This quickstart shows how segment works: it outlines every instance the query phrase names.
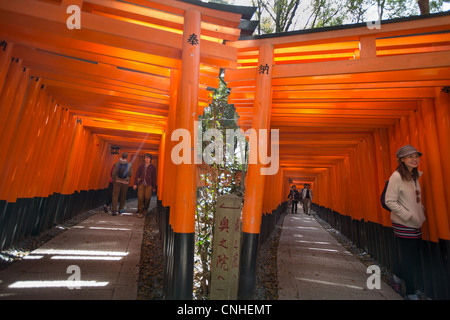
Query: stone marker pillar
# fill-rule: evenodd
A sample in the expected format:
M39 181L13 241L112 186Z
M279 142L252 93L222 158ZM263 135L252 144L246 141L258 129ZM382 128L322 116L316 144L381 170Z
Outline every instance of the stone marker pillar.
M213 252L211 264L211 279L210 300L236 300L238 291L239 277L240 236L241 232L241 222L242 198L235 195L223 195L218 198L215 220L213 244Z

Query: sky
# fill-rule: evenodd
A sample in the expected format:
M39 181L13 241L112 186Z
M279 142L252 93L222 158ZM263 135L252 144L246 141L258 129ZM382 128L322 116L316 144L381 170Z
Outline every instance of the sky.
M252 0L229 0L227 1L231 4L246 6L252 6ZM310 1L302 0L300 6L298 13L299 12L303 12L308 10L309 2ZM294 29L298 30L303 28L307 18L309 17L309 13L305 13L304 21L302 24L302 21L298 21ZM378 20L378 15L375 9L374 9L372 14L370 14L369 18L371 19L367 21L369 21L374 20L372 21ZM446 11L450 10L450 0L448 0L448 1L444 3L444 11ZM253 16L253 20L257 19L255 18L257 17Z
M252 0L228 0L228 2L229 2L236 5L245 6L252 6ZM446 2L444 2L444 11L446 11L450 10L450 0ZM306 8L310 2L303 0L301 4L302 7ZM376 20L378 19L377 14L375 11L374 15L376 15L371 19Z
M252 6L252 1L250 0L234 0L234 3L236 5ZM448 3L444 3L444 11L446 11L450 10L450 2L446 2ZM230 3L233 2L233 0L229 0Z
M298 17L296 22L295 20L295 26L293 26L293 30L295 30L304 29L304 25L305 26L310 15L310 1L304 0L300 1L300 6L297 11L297 15ZM248 6L252 6L252 0L229 0L230 3L235 2L232 4L239 5ZM374 16L371 20L377 20L378 18L376 11ZM254 15L252 19L256 21L256 16Z

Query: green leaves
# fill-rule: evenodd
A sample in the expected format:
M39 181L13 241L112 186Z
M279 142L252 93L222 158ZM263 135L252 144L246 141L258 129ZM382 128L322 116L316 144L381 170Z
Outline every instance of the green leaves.
M226 194L236 194L243 197L244 189L243 181L240 177L244 176L246 165L240 165L233 161L233 164L224 163L220 165L216 163L209 165L205 163L199 165L199 174L198 178L199 184L197 190L196 233L196 250L194 260L194 293L197 299L207 299L209 295L210 273L210 269L212 254L212 248L214 220L214 216L216 209L218 196ZM228 104L228 100L229 90L223 80L224 73L221 72L219 88L212 90L210 97L211 99L209 106L204 109L204 114L198 117L202 124L202 132L204 133L209 129L216 129L222 132L222 136L226 136L226 129L238 129L237 121L238 117L233 105ZM203 149L211 142L203 142L202 150Z

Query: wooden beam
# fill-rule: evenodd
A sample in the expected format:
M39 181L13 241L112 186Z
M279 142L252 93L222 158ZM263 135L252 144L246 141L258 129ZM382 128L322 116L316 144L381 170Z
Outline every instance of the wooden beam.
M19 24L35 30L50 32L65 36L69 39L90 40L91 42L104 43L117 47L131 48L139 51L177 59L181 59L182 35L148 26L142 26L132 23L81 11L82 28L78 30L69 30L65 24L68 17L64 7L33 0L18 0L7 4L0 2L0 18L4 23ZM201 40L203 44L201 61L211 62L216 60L233 66L236 59L237 52L235 48L211 41Z
M354 73L380 72L429 68L446 67L450 66L450 55L446 52L435 52L429 53L414 54L402 56L394 56L369 58L358 60L339 61L329 62L324 62L319 65L315 63L309 63L294 65L279 65L274 67L274 78L296 77L309 76L334 75Z
M321 30L314 30L314 32L297 32L287 33L283 36L267 39L266 38L235 41L228 44L239 49L252 48L256 48L263 43L268 42L272 43L275 49L281 47L308 45L322 43L320 44L359 40L360 36L372 36L379 38L414 35L432 32L446 31L450 29L448 14L440 17L433 17L393 23L382 23L382 29L369 29L365 23L358 26L354 26L332 30L325 28Z
M162 134L164 129L151 126L144 126L141 124L129 124L125 122L113 121L112 120L108 121L104 121L103 119L99 118L96 119L90 118L81 117L82 123L84 127L102 128L111 129L122 131L131 131L145 133Z
M184 2L180 1L172 0L154 0L150 1L146 0L129 0L128 2L136 4L141 6L155 8L155 9L180 15L180 16L184 16L186 10L191 9L197 10L201 13L202 21L205 21L220 25L236 28L239 26L241 15L234 13L221 11L199 6Z

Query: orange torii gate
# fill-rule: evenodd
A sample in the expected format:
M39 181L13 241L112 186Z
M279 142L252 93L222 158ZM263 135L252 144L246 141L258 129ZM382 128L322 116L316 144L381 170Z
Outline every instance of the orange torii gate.
M161 210L169 214L165 234L166 296L170 299L192 299L196 181L196 167L190 154L191 163L174 164L170 154L176 142L171 140L172 132L180 128L188 130L193 140L194 123L199 113L208 103L208 87L218 87L218 73L223 68L230 91L229 103L235 104L241 129L279 129L279 168L274 175L261 176L262 161L249 165L246 181L245 203L242 216L243 243L241 257L239 298L252 299L255 283L256 255L265 225L286 200L290 181L297 184L310 183L314 190L314 202L322 215L346 223L352 237L362 230L372 238L390 228L390 220L378 201L384 182L395 167L395 151L401 144L412 143L424 153L422 185L428 216L424 237L436 270L428 288L438 297L449 297L438 284L446 275L447 257L439 252L450 251L450 194L444 183L450 181L449 167L444 165L450 148L450 100L447 91L450 84L450 25L447 13L393 21L382 21L380 30L363 24L273 35L240 37L244 31L239 28L242 19L251 19L254 8L169 0L132 0L125 2L98 0L70 0L54 1L22 0L12 1L0 0L0 110L1 149L9 154L0 158L0 165L7 173L0 178L0 247L4 247L25 236L39 232L56 222L67 219L84 209L102 205L111 167L118 157L109 151L113 144L132 154L133 161L140 161L145 151L153 154L158 171L158 198ZM389 241L379 236L379 240L360 242L389 264ZM69 29L79 16L81 29Z
M277 198L274 202L264 201L262 211L246 197L243 215L243 230L257 237L259 232L244 225L258 222L261 214L270 214L277 204L286 200L288 181L297 184L310 183L314 190L314 201L320 214L372 255L390 267L394 264L388 254L395 246L386 231L391 225L389 215L381 207L379 198L385 182L396 167L395 151L403 144L413 144L425 153L422 161L424 198L428 219L424 227L427 252L434 264L436 278L424 285L436 296L449 297L446 285L442 285L448 278L448 259L437 252L448 252L450 245L450 196L445 184L450 182L449 170L445 159L449 149L450 117L449 91L450 77L450 21L447 13L435 15L381 22L381 28L374 28L365 24L291 32L281 34L246 37L227 44L238 49L238 70L227 70L225 80L231 89L229 102L234 104L240 117L239 123L242 128L254 127L258 120L257 110L271 109L267 128L280 130L279 155L284 193L280 194L277 184L264 184L248 175L248 186L264 185L264 197ZM257 103L260 89L267 86L258 81L259 75L266 62L261 60L261 53L267 54L267 46L272 46L271 85L272 99L263 108ZM251 297L251 285L247 285L246 292ZM430 259L423 263L430 268ZM255 271L253 265L247 274Z
M241 33L240 23L253 15L255 8L202 3L197 1L135 0L125 2L101 0L69 0L57 1L21 0L17 1L0 1L0 40L3 48L0 52L1 124L1 146L9 155L2 155L2 166L7 169L0 182L2 231L0 240L2 248L25 236L44 230L55 221L62 221L89 207L97 207L104 201L111 167L120 155L111 155L111 146L120 146L120 152L128 151L132 156L132 161L141 161L144 153L153 153L153 163L158 169L158 198L162 207L171 209L169 225L170 235L167 240L171 258L175 258L166 275L173 287L167 288L169 298L192 299L192 288L196 186L196 167L193 163L176 165L170 160L171 134L176 128L184 128L191 132L199 111L209 104L209 87L218 88L220 68L236 68L237 49L224 45L224 41L236 41ZM84 204L65 209L71 202ZM60 208L55 214L51 208Z

